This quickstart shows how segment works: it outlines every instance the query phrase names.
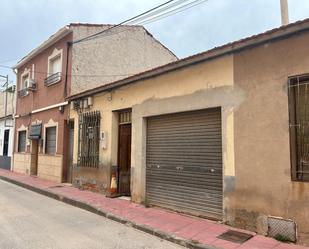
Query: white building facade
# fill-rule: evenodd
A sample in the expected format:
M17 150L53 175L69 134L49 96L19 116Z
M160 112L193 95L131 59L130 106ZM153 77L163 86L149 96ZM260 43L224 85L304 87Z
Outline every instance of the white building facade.
M15 92L13 88L8 88L10 89L6 91L0 92L0 168L10 170L11 168L13 151L14 137L14 114L15 96Z

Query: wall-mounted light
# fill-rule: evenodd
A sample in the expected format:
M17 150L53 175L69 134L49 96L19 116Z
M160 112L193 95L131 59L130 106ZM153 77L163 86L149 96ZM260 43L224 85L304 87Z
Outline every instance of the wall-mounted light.
M73 110L75 109L75 102L73 101L71 102L70 103L70 109Z
M92 97L88 97L87 99L89 107L90 106L94 105L93 104L93 98Z
M81 102L83 102L83 108L86 109L88 108L88 103L87 99L85 99Z
M112 101L112 92L109 92L108 97L107 95L107 100L110 101Z
M64 113L64 106L59 106L58 110L62 113Z

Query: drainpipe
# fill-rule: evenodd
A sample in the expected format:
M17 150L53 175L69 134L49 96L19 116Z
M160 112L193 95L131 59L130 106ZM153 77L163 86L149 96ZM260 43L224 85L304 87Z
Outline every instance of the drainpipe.
M280 0L281 10L281 22L282 26L289 24L289 20L288 5L288 0Z
M68 78L69 64L68 66L69 62L69 58L70 48L72 46L72 42L67 42L66 57L66 64L65 79L64 93L64 97L67 97L68 93Z

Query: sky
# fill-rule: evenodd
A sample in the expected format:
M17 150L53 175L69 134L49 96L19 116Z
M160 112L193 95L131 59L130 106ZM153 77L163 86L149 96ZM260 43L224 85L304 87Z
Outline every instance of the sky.
M59 29L69 23L101 23L116 24L164 2L165 0L64 0L0 0L0 65L11 66L33 49L39 45ZM195 54L229 42L233 41L280 26L281 21L280 14L280 0L208 0L200 5L145 26L155 37L172 51L180 58ZM309 18L309 0L289 0L289 10L290 22ZM10 80L15 81L14 75L11 70L0 67L0 75L9 74Z

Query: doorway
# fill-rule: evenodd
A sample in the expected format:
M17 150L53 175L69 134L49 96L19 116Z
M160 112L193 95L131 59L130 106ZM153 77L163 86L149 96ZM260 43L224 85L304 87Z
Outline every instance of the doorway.
M69 183L72 183L73 175L73 159L74 141L74 121L70 120L69 123L69 140L68 157L68 164L66 181Z
M131 111L125 111L119 113L119 131L118 154L118 194L127 196L131 196L130 189L131 166Z
M4 131L4 136L3 151L3 156L8 156L9 140L9 135L10 129L9 131L8 129Z
M31 146L31 175L37 176L38 166L38 156L39 140L37 139L32 139Z

